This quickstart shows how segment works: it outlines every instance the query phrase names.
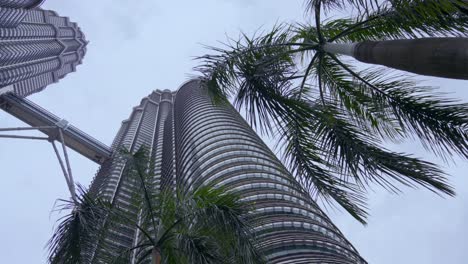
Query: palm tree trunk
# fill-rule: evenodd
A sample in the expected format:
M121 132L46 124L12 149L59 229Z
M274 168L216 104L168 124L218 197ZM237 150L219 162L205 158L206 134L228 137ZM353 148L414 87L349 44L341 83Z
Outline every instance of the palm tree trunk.
M324 51L334 54L341 54L343 55L354 56L355 45L356 47L357 43L325 43L323 47Z
M423 75L459 79L468 79L468 38L420 38L422 39L402 40L376 41L368 41L357 43L341 44L326 43L323 49L328 52L349 55L362 62L382 65L401 70Z
M152 264L161 264L161 255L158 249L154 248L152 250Z

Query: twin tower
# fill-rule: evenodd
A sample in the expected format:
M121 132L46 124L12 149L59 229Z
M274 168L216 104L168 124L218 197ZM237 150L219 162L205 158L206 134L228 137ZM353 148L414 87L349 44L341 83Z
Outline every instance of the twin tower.
M138 219L141 210L131 203L131 198L140 186L130 179L124 177L125 162L120 159L116 153L123 147L134 152L144 145L149 150L156 176L156 188L181 188L185 190L194 189L202 185L211 184L239 194L243 200L252 202L255 208L250 214L258 239L257 247L266 255L268 263L295 264L339 264L366 263L309 195L231 105L214 105L198 79L185 82L176 92L156 90L141 100L140 104L134 108L129 118L123 122L107 155L96 157L75 146L75 150L98 162L101 166L90 187L90 191L126 210L133 219ZM85 54L87 41L79 28L67 18L58 16L55 12L38 9L41 1L27 0L0 0L0 107L2 101L28 105L24 97L39 91L75 70ZM105 236L106 243L113 247L102 247L97 243L94 252L87 252L93 256L92 263L102 263L100 256L117 255L137 244L142 238L135 226L111 225ZM29 115L39 119L39 110L30 107ZM75 137L77 142L87 146L86 138ZM140 252L135 251L128 261L132 264ZM64 127L73 136L75 128ZM4 103L3 108L9 112L8 103ZM22 119L27 122L33 117Z

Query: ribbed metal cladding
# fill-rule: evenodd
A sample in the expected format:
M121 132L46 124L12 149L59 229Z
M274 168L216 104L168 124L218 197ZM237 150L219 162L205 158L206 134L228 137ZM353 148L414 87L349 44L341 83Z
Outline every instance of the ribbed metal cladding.
M252 202L255 210L246 217L253 223L259 239L257 246L268 257L268 264L307 263L336 264L366 263L328 218L239 114L231 105L215 106L196 80L185 83L176 93L157 90L142 100L139 106L135 107L129 119L124 121L112 145L115 154L122 146L134 152L142 146L150 150L150 156L155 165L154 169L155 179L154 186L158 190L178 187L182 191L187 191L201 185L212 184L240 194L243 200ZM101 167L91 186L91 191L112 202L127 211L132 218L144 226L145 222L141 219L142 209L132 205L131 200L140 187L135 180L125 178L125 164L116 154ZM94 263L103 263L98 260L103 253L116 256L126 248L130 248L142 242L144 238L135 227L122 225L108 229L106 241L114 246L110 251L103 251L97 244ZM131 255L131 264L142 255L140 250Z
M177 93L175 103L176 161L177 183L187 189L211 183L241 195L245 201L252 201L255 205L255 211L249 216L255 226L259 239L258 247L266 254L269 263L366 263L352 246L296 181L247 123L231 105L214 106L208 95L201 89L198 81L192 81L181 87Z
M80 64L86 52L87 41L77 24L69 21L68 17L59 17L56 12L38 9L26 9L29 4L37 3L41 1L0 1L0 94L13 92L16 96L24 97L40 91L50 84L57 82L67 74L76 70L76 66ZM13 8L6 3L18 4Z
M0 7L20 8L32 8L40 6L44 1L45 0L0 0Z

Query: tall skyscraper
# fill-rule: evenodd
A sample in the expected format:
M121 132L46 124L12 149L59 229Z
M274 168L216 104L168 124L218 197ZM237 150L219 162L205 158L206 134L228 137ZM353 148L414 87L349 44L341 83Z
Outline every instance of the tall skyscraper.
M239 194L243 200L253 202L255 209L251 214L259 240L257 245L266 256L269 263L295 264L306 263L366 263L317 205L233 107L229 105L220 106L214 105L197 80L192 80L184 84L175 92L157 90L143 99L139 105L133 109L129 119L124 121L112 145L113 151L123 147L135 151L144 145L149 149L151 158L154 162L156 187L161 188L170 188L177 185L182 191L191 189L210 183ZM140 188L134 179L124 177L125 162L116 155L105 162L97 174L89 190L116 204L128 212L136 220L140 211L131 202L132 194ZM93 254L95 263L99 263L99 257L103 254L111 254L116 256L125 249L130 248L142 239L134 226L117 225L108 230L105 240L114 247L111 252L98 246ZM136 251L132 259L138 257Z
M243 200L253 202L254 209L249 216L254 225L258 240L257 246L267 258L268 263L294 264L309 263L338 264L366 263L317 205L231 105L214 105L197 80L188 82L175 91L155 91L141 101L140 105L134 108L129 119L123 122L110 150L95 140L41 108L22 98L39 91L73 71L85 55L87 42L77 25L51 11L38 9L43 0L0 0L0 107L34 127L59 126L63 134L67 145L102 165L91 185L90 191L128 211L128 216L137 221L142 210L132 203L133 194L141 189L136 179L125 177L125 162L118 154L118 149L125 148L134 152L143 146L149 149L151 159L154 164L155 186L159 189L177 188L181 191L189 191L202 185L211 184L239 194ZM104 255L117 256L144 239L135 226L120 223L116 225L109 225L105 233L105 243L112 246L101 247L99 241L89 254L93 259L93 263L105 263L99 260ZM51 141L56 138L55 130L43 129ZM130 263L141 256L142 251L133 251Z
M0 5L1 7L18 8L22 8L29 9L37 7L41 5L44 1L45 0L0 0Z
M67 17L59 17L56 12L34 8L43 1L33 0L0 0L0 95L7 93L13 93L21 98L42 90L51 83L57 82L67 74L76 70L76 66L81 63L86 51L87 41L76 23L70 22Z

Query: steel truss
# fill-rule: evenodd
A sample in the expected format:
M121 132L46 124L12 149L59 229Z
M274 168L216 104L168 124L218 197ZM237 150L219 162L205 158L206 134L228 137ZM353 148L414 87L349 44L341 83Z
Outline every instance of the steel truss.
M64 120L62 120L54 126L27 127L0 128L0 132L12 132L34 130L39 130L37 131L45 130L56 131L56 137L49 136L49 137L28 136L9 134L0 134L0 138L24 139L35 140L40 140L49 141L53 148L61 168L69 190L71 197L74 202L77 202L76 197L76 191L67 149L65 140L63 135L63 131L66 130L68 123ZM56 140L60 141L62 148L62 155L60 153L55 143L55 139ZM63 154L64 159L61 159Z

